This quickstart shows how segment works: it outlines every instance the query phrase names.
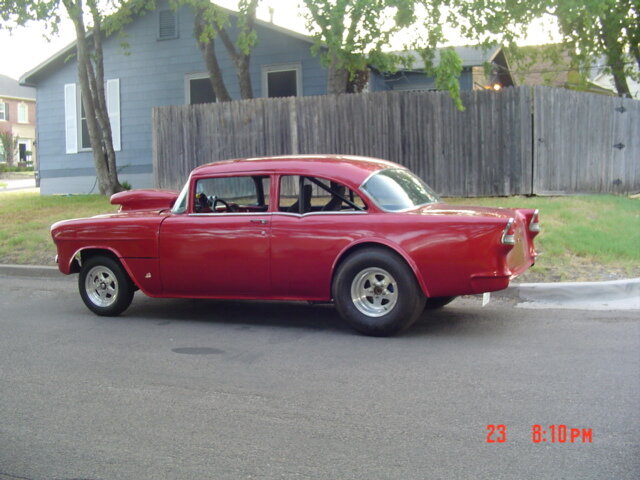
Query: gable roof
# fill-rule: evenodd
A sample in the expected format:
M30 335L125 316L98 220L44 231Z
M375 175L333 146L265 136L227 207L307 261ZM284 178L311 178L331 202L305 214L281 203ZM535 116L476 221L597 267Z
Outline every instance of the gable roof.
M24 85L35 86L41 78L46 76L48 72L56 69L63 65L70 57L75 58L76 50L76 41L73 41L43 62L29 71L25 73L20 77L19 84ZM308 36L271 23L255 18L255 25L263 27L294 38L313 44L314 40ZM230 15L237 16L238 12L216 5L219 8L223 10ZM153 11L145 10L144 15L151 13ZM87 38L90 38L91 32L88 32ZM135 21L139 18L139 14Z
M18 81L8 76L0 74L0 97L30 100L36 100L36 92L34 88L20 85Z
M462 46L452 47L461 59L463 68L468 68L476 66L482 66L486 63L491 63L502 49L498 44L490 47L478 46ZM403 56L407 56L414 59L412 65L409 69L401 69L408 70L420 71L424 69L425 65L424 61L420 55L416 50L411 50L406 52L399 51L393 53ZM439 64L440 52L443 49L437 49L434 60L435 65Z

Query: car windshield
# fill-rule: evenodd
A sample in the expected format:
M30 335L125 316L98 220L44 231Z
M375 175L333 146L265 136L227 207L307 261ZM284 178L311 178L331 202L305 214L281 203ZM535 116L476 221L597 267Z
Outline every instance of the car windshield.
M362 188L375 202L380 207L385 210L392 211L398 211L405 210L431 203L437 203L441 201L436 194L418 177L409 171L402 169L386 169L375 173L363 184Z
M180 214L185 212L187 208L187 197L189 185L189 181L187 181L181 192L176 200L172 209L172 212L176 214Z

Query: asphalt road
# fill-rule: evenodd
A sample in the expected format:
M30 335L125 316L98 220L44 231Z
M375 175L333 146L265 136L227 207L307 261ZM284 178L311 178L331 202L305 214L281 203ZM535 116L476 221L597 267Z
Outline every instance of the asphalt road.
M525 310L495 301L482 309L478 299L459 299L443 310L423 319L402 337L381 339L356 335L341 323L332 307L297 304L149 299L138 293L131 308L120 318L100 318L88 312L76 292L75 277L54 279L0 276L0 479L136 479L405 479L637 479L640 474L640 320L636 312L549 310ZM533 442L532 426L540 424L546 441ZM572 444L559 425L580 429ZM487 425L495 425L496 431L488 438ZM498 424L506 427L506 442L502 434Z

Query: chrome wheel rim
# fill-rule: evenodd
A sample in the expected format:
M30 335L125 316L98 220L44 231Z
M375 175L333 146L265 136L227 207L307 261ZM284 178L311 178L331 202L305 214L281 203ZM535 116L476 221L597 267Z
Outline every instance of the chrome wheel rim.
M85 280L85 290L90 301L97 306L102 307L109 307L116 301L119 290L118 281L114 273L109 268L102 266L95 266L88 273Z
M354 305L358 311L370 317L380 317L392 311L396 304L398 299L398 294L397 283L393 276L385 270L377 267L371 267L363 270L356 275L353 280L351 286L351 298Z

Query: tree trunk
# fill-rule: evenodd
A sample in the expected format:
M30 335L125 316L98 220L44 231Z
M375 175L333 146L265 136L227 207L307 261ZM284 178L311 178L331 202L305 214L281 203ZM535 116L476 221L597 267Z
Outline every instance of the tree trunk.
M94 1L90 0L90 6L94 23L93 32L94 48L93 53L95 69L90 61L88 64L88 74L93 88L91 90L96 112L97 119L101 132L103 143L103 150L106 157L107 168L109 173L109 182L114 193L124 190L118 179L115 148L113 146L113 140L111 127L105 92L105 85L102 40L101 19Z
M101 88L104 100L104 78L96 79L93 72L88 43L86 37L86 29L84 24L82 4L80 0L76 3L70 0L64 0L63 3L75 27L77 40L76 41L78 72L82 101L84 107L96 174L100 193L109 196L122 190L117 178L117 172L115 166L115 154L110 136L110 125L108 129L109 134L106 139L103 134L104 130L100 124L109 123L106 113L106 101L102 101L104 108L100 108L100 102L95 100L97 93ZM101 44L100 49L97 53L101 63L102 56ZM111 162L108 157L109 150L111 150ZM102 65L99 69L102 73Z
M606 48L607 63L611 70L613 76L616 89L619 96L631 96L626 77L625 68L625 57L622 45L619 41L619 37L621 34L620 26L614 15L613 17L606 16L602 19L603 25L603 34L602 39Z
M328 67L328 71L327 94L339 94L347 92L348 78L348 73L345 69L333 66L336 65L332 62Z
M235 67L239 85L241 98L244 99L250 99L254 98L252 88L249 68L250 62L250 54L246 54L237 51L225 28L219 28L216 26L216 30L222 41L229 55L232 59Z
M213 39L204 42L200 40L204 30L205 24L204 18L205 10L201 8L196 13L194 21L194 33L196 37L196 41L200 50L207 68L214 93L218 102L232 101L225 84L215 51L215 44Z

